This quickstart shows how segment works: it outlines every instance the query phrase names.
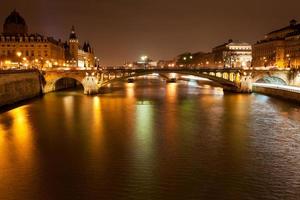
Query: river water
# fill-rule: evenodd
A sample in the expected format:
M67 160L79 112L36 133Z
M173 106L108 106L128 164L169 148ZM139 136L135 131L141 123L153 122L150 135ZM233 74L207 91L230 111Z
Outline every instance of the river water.
M223 94L222 90L203 83L199 85L195 82L163 83L158 80L147 79L132 83L116 84L107 89L100 96L84 96L81 91L66 91L48 94L42 98L31 101L23 105L0 114L0 200L11 200L100 199L207 199L238 200L249 199L300 200L300 106L262 95Z

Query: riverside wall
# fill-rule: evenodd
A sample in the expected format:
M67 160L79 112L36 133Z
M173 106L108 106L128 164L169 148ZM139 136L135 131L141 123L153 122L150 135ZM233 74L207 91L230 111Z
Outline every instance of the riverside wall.
M271 96L278 97L284 99L293 101L298 102L300 103L300 93L280 89L272 88L257 86L253 86L253 92L264 94Z
M0 107L17 103L21 101L30 99L42 95L42 81L41 76L38 70L11 70L7 71L5 70L1 71L0 69Z

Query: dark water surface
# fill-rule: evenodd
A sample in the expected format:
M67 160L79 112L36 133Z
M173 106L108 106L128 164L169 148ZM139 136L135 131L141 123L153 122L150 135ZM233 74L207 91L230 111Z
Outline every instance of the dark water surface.
M22 106L0 114L0 200L97 199L220 199L228 200L259 199L289 200L300 199L300 106L257 94L248 95L232 94L223 94L220 90L206 85L198 86L194 83L186 84L167 84L152 80L130 84L118 85L99 96L84 96L81 91L69 91L52 93Z

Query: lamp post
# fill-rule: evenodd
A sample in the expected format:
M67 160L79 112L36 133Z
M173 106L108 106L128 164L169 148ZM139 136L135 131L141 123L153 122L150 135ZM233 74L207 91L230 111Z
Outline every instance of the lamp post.
M266 57L263 57L264 65L265 69L267 66L267 61Z
M18 51L16 54L18 58L18 67L20 70L20 57L22 56L22 52Z
M290 68L290 63L291 61L290 54L287 54L286 56L288 60L288 68Z
M26 68L27 70L28 66L27 59L26 57L22 57L24 58L22 59L24 63L24 65Z

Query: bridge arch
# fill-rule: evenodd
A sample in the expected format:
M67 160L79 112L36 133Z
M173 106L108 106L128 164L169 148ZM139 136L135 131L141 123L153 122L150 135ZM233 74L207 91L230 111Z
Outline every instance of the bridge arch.
M46 93L63 89L65 89L70 86L71 88L71 84L80 84L83 88L84 90L85 86L82 79L77 77L67 76L58 76L60 77L52 78L47 78L46 76L45 80L44 93Z
M283 79L279 77L275 76L264 76L262 77L256 78L255 83L266 83L270 84L283 85L288 85L288 83Z
M290 82L289 71L259 71L252 73L252 77L253 83L265 83L276 84L285 85L289 85Z
M174 77L169 77L167 74L186 75L190 75L194 76L208 79L216 83L221 87L226 90L231 90L235 91L239 89L239 86L236 81L237 81L240 76L239 74L221 73L222 72L212 73L205 72L201 73L186 71L179 71L181 72L176 71L172 72L172 71L167 72L163 72L159 71L157 73L154 69L153 71L147 71L128 73L124 73L122 77L118 78L116 77L111 79L105 74L103 75L104 79L101 85L101 87L113 82L125 80L131 78L148 75L155 74L159 74L159 76L168 80L172 79L173 78L178 78L178 76Z

